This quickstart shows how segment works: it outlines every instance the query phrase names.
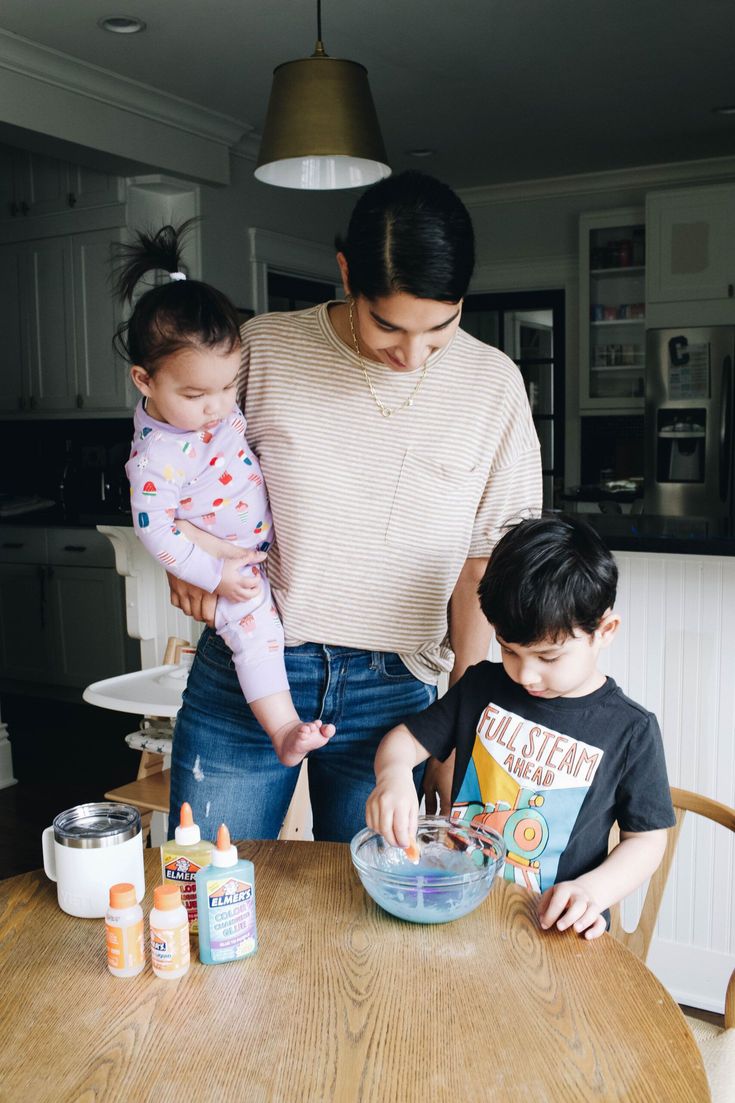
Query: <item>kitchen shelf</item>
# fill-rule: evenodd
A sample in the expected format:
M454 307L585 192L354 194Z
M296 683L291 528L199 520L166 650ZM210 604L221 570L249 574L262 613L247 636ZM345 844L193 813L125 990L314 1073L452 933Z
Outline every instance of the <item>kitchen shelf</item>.
M595 320L590 322L590 325L594 327L632 325L645 325L645 318L619 318L607 320Z
M637 364L623 365L593 365L588 369L592 372L609 372L632 371L642 371L644 367L644 363L635 363Z
M628 266L626 267L615 267L591 269L588 274L592 277L601 277L631 275L634 276L643 274L645 271L645 266Z

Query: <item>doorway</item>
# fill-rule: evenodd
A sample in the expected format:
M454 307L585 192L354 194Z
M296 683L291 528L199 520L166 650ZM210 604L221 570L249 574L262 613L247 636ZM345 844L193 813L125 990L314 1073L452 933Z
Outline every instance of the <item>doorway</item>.
M554 508L555 502L564 485L564 400L565 334L564 320L565 294L563 290L546 290L475 294L468 295L463 302L462 328L480 340L505 352L518 366L523 377L541 449L543 478L543 504L546 509Z

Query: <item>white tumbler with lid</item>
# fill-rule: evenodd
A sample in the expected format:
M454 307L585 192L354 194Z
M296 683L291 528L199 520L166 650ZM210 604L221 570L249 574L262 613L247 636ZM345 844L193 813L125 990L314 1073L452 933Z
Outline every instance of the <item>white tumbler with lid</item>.
M129 881L134 887L138 904L143 899L145 888L142 834L140 812L133 806L111 802L97 802L75 806L57 815L52 826L45 829L42 838L44 869L48 877L56 882L59 907L70 915L86 918L103 918L107 911L110 886Z

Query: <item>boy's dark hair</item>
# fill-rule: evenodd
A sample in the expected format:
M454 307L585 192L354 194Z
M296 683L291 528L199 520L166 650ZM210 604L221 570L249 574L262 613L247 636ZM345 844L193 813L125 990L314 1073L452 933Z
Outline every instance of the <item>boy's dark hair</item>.
M464 298L474 268L474 234L469 213L459 198L449 186L430 176L416 171L407 171L386 178L366 190L354 207L345 240L338 235L334 244L345 256L348 264L350 289L353 295L362 295L372 301L399 291L419 298L454 303Z
M615 560L595 530L585 522L569 516L552 515L522 521L510 529L496 545L478 590L482 611L503 641L524 646L544 640L557 640L572 635L577 628L591 635L596 630L605 611L614 606L618 574Z
M129 319L118 326L114 339L115 347L130 363L142 366L150 375L154 374L160 360L184 347L224 347L230 352L238 346L240 321L236 309L225 295L203 281L187 280L170 280L145 292L137 302ZM145 273L156 270L171 273L184 271L181 259L182 241L194 220L189 220L177 228L167 224L155 233L137 232L133 243L118 245L116 255L119 263L114 274L115 289L123 301L132 302L135 287Z

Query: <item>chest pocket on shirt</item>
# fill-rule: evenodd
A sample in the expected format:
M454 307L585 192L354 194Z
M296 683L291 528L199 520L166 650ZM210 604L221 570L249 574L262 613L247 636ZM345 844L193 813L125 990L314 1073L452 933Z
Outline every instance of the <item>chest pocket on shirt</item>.
M404 455L390 511L385 534L385 543L390 546L419 548L428 557L439 554L456 554L469 546L474 520L484 484L483 473L478 466L466 467L443 460L439 449L435 457L418 453L408 449Z

